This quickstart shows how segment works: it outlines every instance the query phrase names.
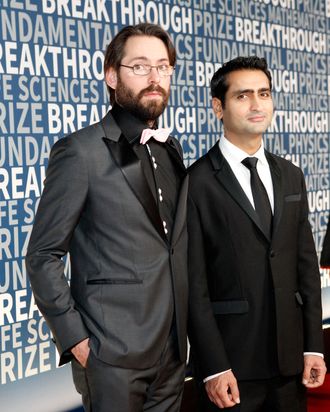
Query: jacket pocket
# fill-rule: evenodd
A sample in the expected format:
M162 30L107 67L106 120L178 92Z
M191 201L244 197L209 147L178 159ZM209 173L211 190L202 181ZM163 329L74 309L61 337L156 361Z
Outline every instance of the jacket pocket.
M296 194L286 195L284 198L285 202L296 202L301 201L301 193Z
M244 299L242 300L235 300L221 301L217 301L211 302L212 308L215 315L228 314L240 314L247 313L249 310L249 305L248 300Z
M111 285L125 285L138 284L142 284L143 282L143 280L137 279L131 279L109 278L105 278L103 279L93 279L87 280L87 284L94 285L108 284Z

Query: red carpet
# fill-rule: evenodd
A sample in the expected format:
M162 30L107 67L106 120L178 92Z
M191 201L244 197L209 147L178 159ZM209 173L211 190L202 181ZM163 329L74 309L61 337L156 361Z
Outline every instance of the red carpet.
M330 412L330 374L328 373L325 380L324 384L319 388L308 390L308 412Z

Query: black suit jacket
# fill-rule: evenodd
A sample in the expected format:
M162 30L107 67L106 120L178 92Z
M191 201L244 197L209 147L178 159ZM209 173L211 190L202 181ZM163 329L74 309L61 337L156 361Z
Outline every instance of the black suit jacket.
M158 360L169 334L171 325L176 325L180 357L183 362L186 355L187 286L187 256L186 203L188 180L182 161L178 142L170 136L165 145L182 180L173 227L171 240L167 240L157 206L141 166L141 162L109 112L102 121L58 141L52 149L45 184L28 249L26 263L36 301L52 331L63 363L71 358L70 348L89 335L91 349L101 360L117 366L138 369L148 368ZM64 265L61 259L69 251L71 260L71 282L70 288L64 276Z
M329 219L327 229L324 240L321 254L320 263L321 267L330 267L330 216L329 214Z
M253 208L221 152L217 143L208 153L190 167L188 215L189 251L190 307L189 335L195 359L202 378L232 368L238 379L249 379L266 378L277 374L290 375L299 373L303 368L303 351L323 352L321 320L320 278L312 234L308 220L308 206L302 171L286 160L266 152L273 181L275 207L272 238L268 239L263 232Z

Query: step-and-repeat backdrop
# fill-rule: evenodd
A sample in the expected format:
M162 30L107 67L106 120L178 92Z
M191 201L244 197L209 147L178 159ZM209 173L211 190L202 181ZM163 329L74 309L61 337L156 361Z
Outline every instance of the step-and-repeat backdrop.
M160 121L164 126L171 127L183 146L185 162L187 167L207 151L219 138L220 123L216 120L210 104L209 81L215 69L224 62L239 55L258 55L266 58L272 71L276 112L272 125L265 136L265 148L290 160L301 167L306 177L310 210L310 219L318 253L321 249L328 219L330 206L329 162L330 46L330 0L171 0L153 1L131 0L1 0L0 5L0 395L2 412L19 411L47 412L68 410L79 402L71 384L69 367L57 368L57 357L50 333L33 300L26 271L24 258L41 192L51 146L63 136L100 119L110 107L102 71L103 53L111 39L123 26L146 21L162 25L170 34L177 50L178 60L173 78L170 104ZM324 322L330 322L330 286L329 271L321 270L323 292ZM70 268L67 264L67 275L70 280Z

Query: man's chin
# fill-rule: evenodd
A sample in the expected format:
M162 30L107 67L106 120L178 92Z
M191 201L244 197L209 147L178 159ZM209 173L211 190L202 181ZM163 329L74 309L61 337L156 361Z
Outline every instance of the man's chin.
M126 110L130 111L134 116L142 120L143 121L148 121L155 120L163 113L164 109L162 105L159 105L159 107L147 107L140 105L140 107L133 107L125 106Z
M269 126L268 124L256 124L252 127L250 127L250 132L252 133L261 134L265 133Z
M142 105L143 108L145 113L149 113L149 116L153 116L151 118L155 119L159 117L163 112L166 106L163 101L164 100L159 101L151 100Z

